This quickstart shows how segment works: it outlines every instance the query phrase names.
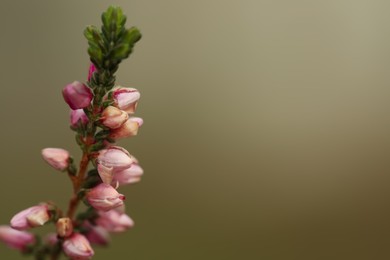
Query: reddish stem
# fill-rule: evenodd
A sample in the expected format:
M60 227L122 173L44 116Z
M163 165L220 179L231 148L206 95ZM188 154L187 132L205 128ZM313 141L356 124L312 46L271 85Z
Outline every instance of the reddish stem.
M69 205L67 213L67 216L71 219L73 219L75 213L80 200L78 196L78 193L83 184L88 167L89 161L89 155L87 151L89 150L89 146L93 143L93 138L89 137L87 137L85 144L85 150L83 153L82 158L80 162L79 171L77 175L78 176L70 176L71 180L73 184L73 195L70 201L69 200Z

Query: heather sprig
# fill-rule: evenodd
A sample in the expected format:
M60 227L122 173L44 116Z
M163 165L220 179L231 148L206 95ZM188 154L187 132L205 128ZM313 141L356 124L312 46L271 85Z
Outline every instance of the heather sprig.
M132 227L135 223L124 211L124 196L117 191L120 186L139 182L143 171L138 162L126 149L115 145L116 140L137 135L139 127L143 124L143 119L134 116L140 95L136 88L126 88L116 85L115 75L120 63L132 53L135 44L142 36L136 27L125 28L126 18L120 7L111 6L101 15L102 25L100 29L94 26L88 26L83 33L88 42L88 52L91 63L86 83L76 81L65 86L62 92L65 102L70 106L70 127L75 133L75 139L83 154L78 164L67 150L59 148L46 148L42 150L43 158L53 169L67 173L74 189L66 212L52 202L44 202L21 211L13 217L9 226L0 226L0 240L9 246L37 259L58 259L63 252L69 259L91 259L94 254L91 244L107 245L109 241L109 233L122 232ZM32 228L53 223L53 232L42 238L31 233ZM86 210L80 212L78 207L81 202L86 205Z

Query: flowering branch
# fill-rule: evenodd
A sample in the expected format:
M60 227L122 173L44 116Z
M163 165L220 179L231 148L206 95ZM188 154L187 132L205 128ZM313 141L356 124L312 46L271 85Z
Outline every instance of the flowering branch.
M131 116L135 112L140 95L137 89L131 88L125 88L115 85L115 75L120 63L130 55L136 42L140 40L141 35L136 27L125 28L126 17L120 8L111 6L102 15L102 26L100 30L94 26L89 26L85 29L84 33L89 45L88 52L91 63L87 83L83 83L76 81L64 87L62 93L65 101L71 109L70 116L71 128L76 134L76 141L82 151L82 156L78 168L67 150L59 148L46 148L42 150L42 155L45 161L56 170L67 172L73 187L73 193L69 203L66 215L54 203L48 202L42 203L24 210L15 215L11 220L10 226L0 226L0 240L9 246L37 259L58 259L63 252L69 259L90 259L95 254L90 244L107 245L109 241L109 233L122 232L133 226L134 222L125 212L123 201L125 197L117 192L117 188L123 185L135 183L139 181L143 172L136 159L123 148L114 144L119 139L137 135L138 129L144 122L141 118ZM49 223L54 223L56 232L49 234L43 239L27 231ZM78 205L83 201L88 208L83 212L78 212ZM88 171L90 163L94 166Z

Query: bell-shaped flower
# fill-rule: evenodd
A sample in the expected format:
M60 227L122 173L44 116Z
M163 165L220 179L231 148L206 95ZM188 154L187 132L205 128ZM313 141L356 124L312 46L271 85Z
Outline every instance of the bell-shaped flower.
M83 109L78 109L74 110L71 110L70 113L70 122L73 127L77 126L79 122L83 125L85 125L87 124L89 120Z
M59 148L46 148L41 151L44 160L50 165L57 170L63 171L64 170L68 168L69 164L69 156L70 158L69 152L63 149Z
M34 235L24 231L20 231L12 228L8 226L0 226L0 241L4 242L5 244L14 249L16 249L22 252L26 250L28 246L35 244L36 240Z
M115 129L120 127L126 122L128 118L128 114L124 111L117 108L113 106L109 106L103 110L101 117L101 123L105 126L111 129Z
M113 182L118 182L120 186L121 185L132 184L140 181L142 176L144 172L142 168L136 163L133 163L130 168L125 169L121 170L115 171L113 175Z
M104 212L100 211L99 216L96 220L96 224L102 227L108 231L111 232L123 232L130 228L134 226L134 221L127 215L123 213L119 212L115 210L109 210L111 211Z
M74 81L74 82L65 86L62 92L64 99L66 102L70 107L70 108L74 110L84 108L90 105L91 102L93 98L93 94L91 89L85 85L80 82L76 81Z
M99 151L99 154L97 158L97 163L109 168L118 169L122 169L129 168L133 162L133 158L129 153L128 151L121 147L115 146L111 146L107 148Z
M43 225L50 220L51 216L49 209L47 204L39 204L41 205L34 206L26 209L18 213L11 219L10 223L12 228L20 230L24 230L35 227L41 226Z
M130 137L137 135L139 127L142 126L143 122L143 119L138 117L130 117L122 126L116 129L113 129L110 134L110 137L114 139L116 139Z
M106 229L102 227L97 225L93 225L88 222L87 221L84 225L84 229L85 227L88 231L86 232L86 236L90 243L98 245L104 246L108 245L110 241L110 237L109 233Z
M130 88L118 87L114 89L113 94L113 99L116 106L120 109L130 114L132 114L135 112L139 98L140 98L140 94L138 90L134 88Z
M113 167L107 167L101 164L97 164L98 173L103 183L107 184L111 184L112 182L114 173L113 172Z
M81 234L77 233L72 233L74 234L64 240L62 247L64 252L70 259L79 260L84 260L91 259L94 254L94 252L89 242L85 236Z
M87 192L86 197L87 200L90 205L94 208L98 210L104 211L108 211L115 208L120 206L123 205L123 201L125 200L125 196L121 194L118 193L111 185L103 183L101 183L93 188L89 191Z
M73 232L73 224L71 219L67 217L63 217L65 218L59 218L56 224L56 227L57 233L59 237L69 237Z

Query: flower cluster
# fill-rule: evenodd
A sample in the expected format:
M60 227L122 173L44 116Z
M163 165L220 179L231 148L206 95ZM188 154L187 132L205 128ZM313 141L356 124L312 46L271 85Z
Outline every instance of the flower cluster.
M71 259L90 259L94 254L91 244L108 245L110 238L110 233L122 232L132 227L135 223L125 212L124 201L126 197L117 191L119 187L139 182L143 172L136 158L125 149L115 144L117 140L137 135L139 129L143 123L142 119L134 116L140 96L139 90L132 88L127 88L115 85L115 73L120 62L129 56L133 46L140 38L140 34L137 29L133 27L129 29L123 28L126 18L119 7L110 7L102 16L103 25L101 32L95 27L88 27L84 33L90 46L88 50L91 60L87 83L76 81L65 86L62 91L63 98L70 108L70 127L76 134L76 140L83 153L78 167L68 151L60 148L46 148L42 150L42 157L53 169L67 173L73 185L73 195L69 202L66 214L52 202L44 202L21 211L12 218L9 226L0 226L0 240L10 247L25 253L34 255L38 259L44 259L50 255L50 259L57 259L62 252ZM45 239L39 239L37 235L30 233L31 229L47 224L52 222L55 227L55 232L48 234ZM83 201L88 208L83 212L77 212L78 204ZM90 162L93 167L88 171Z

